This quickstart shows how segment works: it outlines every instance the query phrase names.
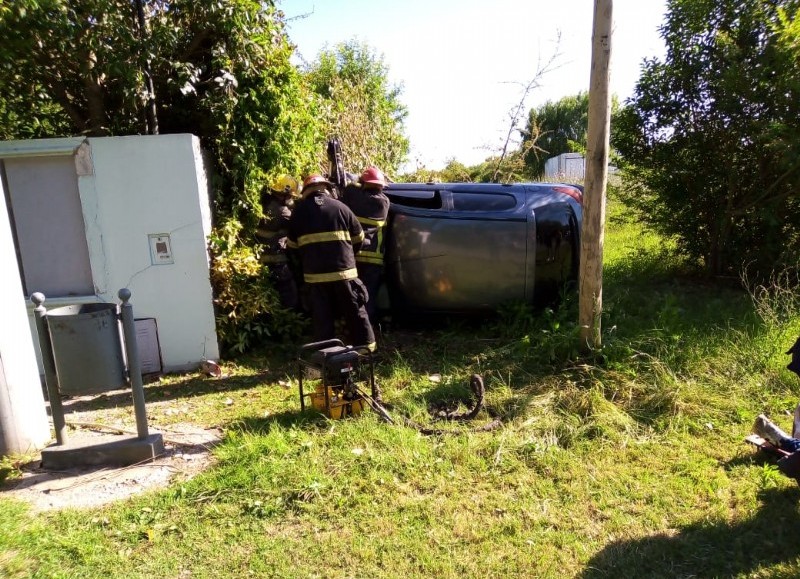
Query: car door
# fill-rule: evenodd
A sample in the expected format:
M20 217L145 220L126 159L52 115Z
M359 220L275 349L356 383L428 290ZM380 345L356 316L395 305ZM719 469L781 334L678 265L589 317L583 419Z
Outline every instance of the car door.
M449 291L441 297L452 309L492 309L504 302L524 299L526 280L526 238L527 224L520 199L510 188L487 191L454 188L452 192L452 211L440 223L434 241L441 249L441 253L446 255L437 271L440 285L446 285Z

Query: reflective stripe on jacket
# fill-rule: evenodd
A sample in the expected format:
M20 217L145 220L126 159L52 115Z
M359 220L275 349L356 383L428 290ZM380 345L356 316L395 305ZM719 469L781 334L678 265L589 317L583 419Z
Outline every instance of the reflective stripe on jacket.
M345 188L343 200L356 216L364 231L365 238L360 250L356 255L356 261L363 263L382 264L385 250L384 234L390 203L388 197L380 190L373 188L366 189L360 186L351 184Z
M358 276L355 261L355 252L359 249L364 238L364 232L355 215L345 204L320 192L315 192L297 204L289 224L287 247L298 250L301 260L304 278L307 283L317 283L353 279Z

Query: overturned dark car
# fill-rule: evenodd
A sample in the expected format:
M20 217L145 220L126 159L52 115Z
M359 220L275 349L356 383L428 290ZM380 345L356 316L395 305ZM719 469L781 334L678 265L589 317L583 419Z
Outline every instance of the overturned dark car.
M521 301L535 305L544 305L557 299L566 286L577 287L582 211L582 188L574 185L546 183L500 184L449 183L429 184L407 184L393 183L384 190L392 203L386 233L386 286L392 311L396 314L434 312L472 312L491 311L504 302Z

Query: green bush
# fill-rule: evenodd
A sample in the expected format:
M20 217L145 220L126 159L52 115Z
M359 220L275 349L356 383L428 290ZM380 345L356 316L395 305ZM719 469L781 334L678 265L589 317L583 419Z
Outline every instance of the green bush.
M269 339L296 344L305 328L306 322L300 314L282 307L277 293L270 280L268 269L260 263L256 250L242 243L239 237L242 225L237 219L230 219L214 231L210 239L210 248L212 256L211 275L216 315L217 333L223 352L242 353L263 344Z
M732 276L748 263L753 275L768 276L772 270L796 264L800 237L800 162L800 141L797 121L800 116L800 76L797 64L798 53L781 41L780 14L797 16L798 4L792 0L769 2L740 2L732 0L686 0L671 2L661 33L667 47L666 58L645 61L633 96L614 121L612 144L621 153L620 166L627 178L627 187L620 191L645 222L676 242L680 251L705 267L707 274Z

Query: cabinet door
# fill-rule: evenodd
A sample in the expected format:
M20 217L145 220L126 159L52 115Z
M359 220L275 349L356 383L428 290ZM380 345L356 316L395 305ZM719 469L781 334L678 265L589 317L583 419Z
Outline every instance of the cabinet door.
M42 292L49 298L60 297L94 295L94 288L74 158L66 155L52 157L12 158L2 161L4 179L11 208L12 221L21 267L25 293Z

